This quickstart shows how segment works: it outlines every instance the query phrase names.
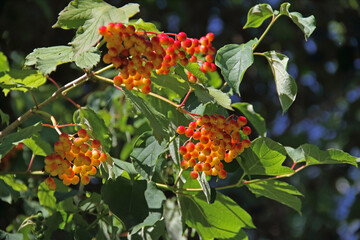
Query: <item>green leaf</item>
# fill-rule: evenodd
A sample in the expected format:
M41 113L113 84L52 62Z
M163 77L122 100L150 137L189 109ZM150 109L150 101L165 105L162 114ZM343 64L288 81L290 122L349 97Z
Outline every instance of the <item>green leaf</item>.
M266 135L266 127L264 118L259 114L254 111L253 107L254 106L250 104L245 102L240 102L238 103L232 104L232 108L233 107L241 111L248 120L254 127L258 133L261 137L265 137Z
M102 38L98 33L98 28L111 22L115 22L128 23L129 18L138 12L139 12L139 5L131 3L119 8L114 7L101 0L74 0L59 14L58 21L53 27L59 27L65 29L74 29L78 28L76 36L70 44L74 46L74 52L75 56L87 51Z
M157 141L161 143L164 139L167 140L168 138L168 133L167 133L169 126L169 122L167 118L162 114L159 112L151 105L143 99L135 95L131 92L125 89L123 89L126 96L130 101L130 102L137 111L143 113L147 119L148 119L153 130L153 134Z
M73 61L73 50L71 46L54 46L52 47L47 47L34 49L26 58L25 65L28 66L35 65L38 70L44 75L50 74L51 72L55 71L57 66L66 63Z
M50 144L42 139L39 135L36 134L31 137L24 140L23 143L29 148L30 148L34 155L45 156L49 155L52 153L52 149Z
M38 88L46 82L46 78L39 72L34 70L28 69L24 69L26 70L12 70L6 73L0 74L0 87L3 88L3 93L4 91L5 96L11 91L9 90L14 90L26 92L30 89Z
M204 84L205 83L209 80L208 79L204 73L200 70L200 68L199 64L195 63L189 62L184 68L188 71L192 73L195 77L197 77L200 82ZM187 79L186 77L185 79Z
M8 153L13 147L14 146L21 142L25 139L29 138L34 135L38 133L42 128L42 127L41 123L37 123L32 126L22 129L21 129L14 133L12 133L6 136L2 139L0 141L0 159Z
M239 89L240 84L247 69L252 65L254 60L253 57L253 53L252 46L258 41L255 39L243 44L237 45L239 44L232 44L226 45L218 50L215 61L216 65L221 69L221 72L229 86L238 94L240 94Z
M329 149L324 151L319 149L317 146L309 144L305 144L301 146L301 148L305 155L305 160L307 165L329 164L350 164L356 166L357 166L357 161L359 161L360 159L340 150L336 149Z
M100 60L100 56L101 58L100 52L97 48L93 47L87 51L77 55L75 55L74 59L75 63L79 68L86 69L92 69L93 65L94 67Z
M210 102L215 103L215 102L221 106L229 110L234 110L231 106L231 100L229 96L225 93L220 90L211 88L207 88L202 85L198 84L192 86L195 90L195 94L199 101L206 104Z
M15 177L11 175L2 175L4 176L0 176L0 199L10 204L13 202L18 201L16 200L20 197L20 193L28 190L27 186L21 181L17 179L13 178Z
M118 168L125 171L129 174L130 178L133 179L138 175L138 173L135 169L133 165L133 164L130 163L125 161L119 160L121 159L112 158L114 164L114 168ZM115 175L116 178L122 175L122 174L118 175Z
M0 113L1 123L2 124L6 123L4 124L9 125L9 115L5 113L0 109Z
M279 175L292 173L295 171L290 168L281 165L286 160L286 152L283 146L279 143L274 141L269 138L263 138L258 138L252 141L251 148L247 148L242 154L240 164L244 170L248 175L270 175L274 176Z
M0 229L0 239L9 240L23 240L24 238L23 234L19 233L8 233Z
M162 209L163 202L167 199L162 191L157 189L156 185L152 182L148 182L147 187L144 193L147 204L148 207L150 211L148 217L141 223L135 226L132 230L131 234L135 234L137 232L141 229L145 229L145 227L154 225L161 219L163 210Z
M237 239L243 239L244 235L242 228L255 228L250 215L231 199L220 193L217 193L215 202L212 204L208 204L202 193L195 196L187 197L189 196L179 196L180 207L182 214L182 219L188 226L196 229L203 239L226 239L230 238Z
M4 52L0 52L0 73L3 72L8 72L10 70L9 67L8 61L6 56L2 53Z
M189 90L189 85L182 78L175 74L161 75L155 74L157 73L152 73L151 78L150 78L153 84L154 83L158 86L160 90L164 89L166 92L169 98L173 98L172 96L176 95L176 97L181 98L186 95L186 94Z
M45 182L43 182L39 185L38 190L38 197L40 205L44 206L45 207L51 212L55 212L56 210L56 199L54 196L54 191L48 190L50 189L46 186Z
M90 131L94 138L100 141L102 146L104 147L106 151L109 151L111 147L111 138L109 135L109 130L104 121L99 114L98 115L95 111L88 107L83 107L75 112L74 115L74 119L79 119L81 123L87 125Z
M301 162L305 162L305 155L304 151L300 147L296 149L293 148L288 146L286 146L284 147L288 155L293 161L293 162L297 162L297 163Z
M150 22L144 22L143 19L140 18L136 21L130 21L130 24L135 26L133 27L137 28L136 29L148 31L160 33L160 31L156 28L155 24L154 24Z
M137 142L141 141L141 143L136 145L131 155L133 159L133 164L135 168L141 175L143 177L149 180L152 179L159 156L167 150L166 146L166 142L164 140L160 145L156 139L149 132L145 132L144 134L140 136Z
M100 61L100 53L97 48L94 47L89 49L89 51L83 53L78 55L74 56L74 51L73 47L69 46L54 46L52 47L38 48L36 49L26 57L25 65L30 66L34 64L38 70L44 75L50 74L51 72L55 71L57 66L66 63L75 61L75 64L79 67L85 69L90 69Z
M273 51L263 53L268 61L274 76L277 91L283 112L285 113L295 100L297 92L297 86L295 80L290 76L286 70L288 61L288 57L282 54Z
M103 201L108 205L111 212L121 219L124 224L126 229L128 229L144 221L144 220L148 215L149 209L148 211L147 203L145 198L144 193L147 187L147 184L145 180L136 181L132 182L130 180L120 177L115 180L110 180L102 186L101 193Z
M247 17L247 21L244 27L244 29L247 28L257 28L261 26L264 21L270 17L274 16L273 10L269 4L257 4L249 10Z
M207 202L208 203L210 204L214 202L215 201L216 193L215 189L211 188L206 178L206 177L205 173L201 172L199 177L197 179L199 183L206 198ZM188 181L189 181L193 180L189 178Z
M294 187L285 182L274 180L268 181L262 181L255 183L248 184L246 185L250 191L256 195L256 197L264 196L279 202L295 210L301 215L301 200L297 196L302 196L302 194ZM257 180L252 180L255 181Z
M308 17L302 17L302 14L301 14L297 12L289 12L290 3L286 3L288 2L284 3L283 3L280 8L280 14L283 15L287 16L303 31L305 39L307 40L316 28L315 23L315 17L312 15Z

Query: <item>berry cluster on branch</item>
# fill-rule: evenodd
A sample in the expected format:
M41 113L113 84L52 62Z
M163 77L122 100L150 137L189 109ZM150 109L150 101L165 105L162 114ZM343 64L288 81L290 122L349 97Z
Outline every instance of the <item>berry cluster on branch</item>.
M90 180L89 175L95 175L97 171L96 167L100 166L100 163L106 161L107 157L105 153L101 151L101 145L100 141L90 138L85 129L80 129L77 133L77 137L75 137L76 134L70 136L66 133L61 133L59 137L59 141L55 142L54 147L54 153L51 154L45 157L45 171L51 175L44 181L50 190L56 190L56 185L54 180L52 177L58 176L63 182L67 186L71 184L76 185L80 182L84 185L89 184Z
M211 45L215 35L212 32L199 39L187 37L186 33L182 32L177 34L149 32L143 30L137 29L132 25L125 25L121 23L110 23L106 26L99 27L99 34L103 36L108 51L103 58L104 63L108 64L112 63L120 72L118 76L114 77L114 84L118 86L125 84L126 89L131 90L135 86L141 88L141 91L146 94L151 91L151 81L150 79L151 71L155 69L157 74L164 75L169 74L170 68L178 63L184 66L191 62L201 64L200 69L205 73L209 71L213 72L217 70L214 61L215 48ZM194 83L199 80L189 72L188 77L190 82ZM206 59L205 61L199 60L198 57Z
M236 118L230 117L227 119L222 115L213 114L212 116L204 115L195 121L190 122L187 127L181 126L177 127L177 134L184 134L189 138L184 145L179 148L179 152L182 156L181 168L185 170L192 166L194 170L190 173L190 177L194 179L198 178L198 172L203 172L207 175L217 176L221 179L226 178L227 172L223 169L224 167L222 161L229 163L245 150L243 149L250 147L250 139L241 137L241 132L246 136L251 133L251 129L249 126L245 126L247 123L247 119L242 116Z

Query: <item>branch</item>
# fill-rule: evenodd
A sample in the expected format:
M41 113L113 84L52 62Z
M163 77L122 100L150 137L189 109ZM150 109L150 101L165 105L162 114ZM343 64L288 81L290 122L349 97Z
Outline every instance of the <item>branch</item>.
M14 130L21 124L32 116L33 116L36 111L36 110L40 109L44 107L53 101L59 96L63 96L69 90L73 88L90 79L91 75L87 73L60 88L55 92L53 93L51 97L40 103L37 107L35 106L19 117L7 127L2 131L0 133L0 139L4 137Z

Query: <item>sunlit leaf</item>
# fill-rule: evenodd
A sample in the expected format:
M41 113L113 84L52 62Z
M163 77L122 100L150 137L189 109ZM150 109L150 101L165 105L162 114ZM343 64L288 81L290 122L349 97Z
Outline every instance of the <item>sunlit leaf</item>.
M297 92L297 86L295 81L289 74L286 70L288 61L288 57L282 54L278 53L274 51L271 51L263 53L268 61L274 76L277 91L283 112L286 112L295 100Z
M247 21L244 27L244 29L247 28L255 28L260 27L265 20L274 15L273 11L270 5L268 4L257 4L249 10L247 17Z
M256 139L251 142L251 147L247 149L242 153L241 157L240 164L244 170L248 175L277 175L293 173L294 171L290 168L282 165L286 158L286 152L284 148L281 144L274 141L269 138L262 137Z
M9 67L8 61L6 56L3 54L4 53L0 51L0 73L2 72L6 72L10 70Z
M312 15L308 17L303 17L302 14L301 14L297 12L289 12L290 3L286 3L283 3L280 8L280 14L287 16L303 31L306 40L307 40L316 28L315 23L315 17Z
M264 196L279 202L295 210L301 215L301 200L296 196L303 196L296 188L289 184L285 182L274 180L269 181L260 181L255 183L247 184L248 189L258 197L260 196Z
M256 39L243 44L237 45L239 44L230 44L226 45L218 50L215 61L216 65L221 69L221 72L229 86L237 93L240 94L239 87L245 73L248 68L252 65L254 60L253 57L253 53L252 46L258 41Z
M130 21L130 24L135 26L136 29L148 31L155 32L159 33L160 31L156 28L155 24L154 24L150 22L144 22L143 19L139 18L141 19L139 19L135 21Z
M203 239L243 239L247 236L241 228L255 228L250 215L231 199L218 192L216 198L213 204L208 204L204 195L200 194L193 196L179 196L180 207L182 214L182 220L190 227L195 228L197 232L201 235Z
M254 127L260 136L265 137L266 135L266 127L264 118L259 114L254 111L253 107L254 106L250 104L245 102L241 102L233 104L231 106L241 111L248 120Z
M30 148L34 155L42 156L46 156L52 153L52 149L50 144L42 139L39 135L33 135L33 136L24 140L23 143L29 148Z

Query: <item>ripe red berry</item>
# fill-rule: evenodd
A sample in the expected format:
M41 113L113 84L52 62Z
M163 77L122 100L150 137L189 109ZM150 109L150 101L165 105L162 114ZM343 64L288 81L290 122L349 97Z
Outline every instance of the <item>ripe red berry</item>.
M182 47L186 48L190 48L192 45L192 41L189 39L184 40L181 44L182 46Z
M177 131L178 134L184 134L186 130L187 129L183 126L178 126Z
M181 146L179 149L179 154L181 155L185 155L187 152L187 148L185 146Z
M182 32L181 32L179 33L178 33L177 37L178 41L180 41L181 42L186 40L187 38L187 37L186 33Z
M241 143L244 148L246 148L250 147L251 142L250 141L249 139L243 139Z
M87 134L86 130L84 129L80 129L78 132L78 136L81 138L85 138Z
M188 161L183 160L180 164L180 167L185 170L189 167Z
M247 126L245 126L245 128L244 126L242 130L245 135L250 135L251 133L251 128Z
M95 149L96 149L100 148L101 144L99 140L95 139L91 142L91 147Z
M197 125L196 121L191 121L193 122L190 122L188 126L189 126L189 128L194 130L195 128L196 130Z
M188 128L187 128L185 132L186 137L193 137L191 136L195 133L194 132L192 129Z
M209 42L212 42L214 39L214 34L212 32L208 32L210 33L207 33L205 37L207 38Z
M243 126L247 124L247 119L243 116L239 116L237 120L237 121L239 125L239 126Z
M199 172L201 172L203 169L203 164L201 163L197 163L194 167L194 171Z
M218 172L218 177L221 179L225 179L227 175L227 173L223 168L222 170Z
M190 177L193 179L197 179L198 177L198 172L194 171L193 170L190 174Z

